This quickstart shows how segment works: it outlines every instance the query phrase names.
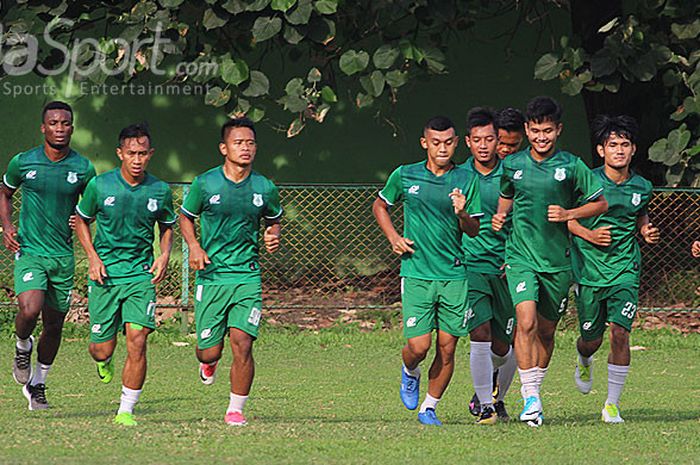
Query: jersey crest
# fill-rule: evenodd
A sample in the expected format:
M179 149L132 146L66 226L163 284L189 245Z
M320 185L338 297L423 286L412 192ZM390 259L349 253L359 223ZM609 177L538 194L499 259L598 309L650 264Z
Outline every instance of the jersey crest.
M560 182L566 179L566 169L564 168L555 168L555 172L554 176L555 180L560 181Z
M408 192L410 194L417 195L420 189L420 185L413 185L409 187Z
M637 206L641 203L641 194L639 193L633 193L632 195L632 199L631 201L632 205Z
M104 206L108 206L109 207L114 206L116 200L114 196L109 196L105 198L104 202Z
M513 176L513 180L518 180L522 179L523 175L523 170L518 170L514 172Z
M257 207L261 207L263 204L263 198L262 194L253 193L253 197L252 201L253 205Z
M158 207L157 204L157 200L153 198L149 198L148 200L147 209L152 212L154 212L156 211Z
M27 178L25 179L36 179L37 173L37 171L35 170L31 170L29 171L28 171L25 177Z
M71 184L75 184L78 180L77 172L69 171L66 178L67 182Z
M216 205L220 204L221 196L220 194L215 194L210 197L209 202L212 205Z

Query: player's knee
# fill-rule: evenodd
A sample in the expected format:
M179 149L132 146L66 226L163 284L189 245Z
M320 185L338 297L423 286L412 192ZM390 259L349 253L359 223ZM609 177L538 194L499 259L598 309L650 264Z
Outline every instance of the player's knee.
M88 348L89 353L95 361L103 361L110 357L113 353L114 348L110 345L104 344L91 343Z
M492 339L490 324L491 323L487 322L479 326L470 332L470 340L476 342L490 342Z
M611 341L611 346L614 348L623 348L629 346L629 332L624 328L620 326L613 324L611 327L610 337Z
M511 345L496 338L492 339L492 347L491 345L492 352L501 357L505 356L508 352Z
M415 340L409 339L407 343L409 349L413 354L421 359L425 358L430 348L431 342L430 340Z
M19 310L18 314L21 319L30 320L36 320L41 312L41 307L33 303L33 302L20 299L19 302Z
M219 360L221 357L221 347L216 346L218 347L214 347L206 349L196 349L196 356L199 361L203 363L212 363Z

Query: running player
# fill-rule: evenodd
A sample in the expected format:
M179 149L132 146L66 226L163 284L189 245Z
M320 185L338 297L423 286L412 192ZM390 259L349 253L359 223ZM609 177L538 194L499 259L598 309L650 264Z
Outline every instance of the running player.
M427 154L427 160L412 164L399 166L390 176L373 205L373 214L395 253L401 256L401 281L404 335L408 340L402 351L403 364L400 397L406 408L413 410L417 408L419 399L420 363L425 359L432 342L432 331L437 330L435 358L430 368L428 392L420 408L418 419L423 425L442 425L435 413L435 409L451 378L454 368L454 353L459 337L466 336L467 282L461 241L463 232L475 237L479 231L479 219L482 216L477 179L466 170L455 165L452 160L458 141L454 125L447 117L433 117L426 123L420 143ZM400 235L393 226L389 212L390 207L400 202L404 202L404 235Z
M147 369L146 348L147 335L155 329L156 285L164 279L170 255L173 234L172 227L176 220L172 204L172 194L168 184L147 173L146 169L154 152L149 131L145 125L134 124L125 128L119 133L119 145L115 152L121 161L121 167L98 176L89 183L77 208L76 234L88 257L89 269L88 305L91 330L89 352L97 364L97 373L103 383L110 383L114 374L114 364L112 358L117 342L117 331L125 329L127 354L122 374L122 389L120 405L113 423L129 426L137 425L132 412L141 394ZM161 256L154 260L153 256L154 226L159 224ZM88 223L94 220L97 224L94 245Z
M223 165L210 170L195 178L181 209L180 222L183 236L188 245L190 266L197 271L197 283L195 295L195 316L198 340L196 354L200 362L200 380L207 385L214 383L216 368L222 353L224 337L228 329L233 358L230 374L231 388L229 405L224 420L229 425L241 426L247 424L243 412L254 377L253 342L257 337L262 311L261 275L258 260L258 240L260 219L264 217L266 226L263 238L267 252L273 253L279 248L282 210L277 187L268 179L252 170L257 148L255 127L248 118L230 119L222 127L219 149L224 158ZM199 216L201 224L201 243L196 238L194 221Z
M557 149L556 142L562 130L561 107L551 97L536 97L527 104L526 133L531 146L524 150L508 157L504 161L498 212L491 217L494 230L500 231L506 221L506 215L512 211L512 230L506 242L506 271L509 290L516 308L517 330L515 337L515 347L525 404L519 419L534 426L540 426L543 418L540 389L548 367L554 347L554 337L557 323L566 310L571 277L570 242L566 221L602 214L607 210L602 187L583 161L570 153Z
M652 244L659 242L659 230L650 223L647 208L652 192L652 183L630 170L630 164L635 153L638 128L636 121L628 116L611 117L602 115L593 120L592 128L598 153L604 160L604 165L592 171L603 187L609 206L607 213L595 217L569 221L569 230L574 234L572 259L575 281L577 285L576 299L581 337L577 340L578 360L575 372L575 383L584 395L591 391L593 380L593 355L601 346L606 325L610 327L610 354L608 358L608 395L602 411L602 420L607 423L621 423L619 401L630 365L629 333L637 310L641 262L640 249L635 235L638 231L647 243Z
M500 182L503 171L501 161L496 154L498 139L494 112L485 108L472 108L468 114L466 143L472 155L463 166L479 180L481 205L484 217L481 223L479 235L473 238L467 236L463 237L469 287L468 327L470 338L470 366L475 393L470 404L470 411L479 416L478 424L495 424L498 418L506 422L509 418L503 401L512 382L517 366L511 345L515 321L515 312L504 275L506 229L496 233L491 229L491 217L497 210ZM497 380L498 392L492 401L492 382L494 370L498 370Z
M64 319L69 308L74 272L74 255L71 230L69 222L79 196L95 173L93 165L69 146L74 127L72 109L67 103L55 101L47 104L42 111L41 131L44 136L44 144L14 156L9 163L0 191L0 217L3 229L3 241L6 248L15 253L14 280L15 292L18 296L19 310L15 318L16 350L13 366L13 378L22 385L30 411L50 408L45 393L46 379L60 346ZM21 187L22 197L18 232L11 222L13 193ZM40 314L44 325L37 345L37 361L35 369L31 370L31 356L34 345L33 332Z
M506 107L497 112L495 118L495 123L498 128L498 136L497 153L499 158L502 159L519 151L525 135L525 131L524 126L525 122L525 118L520 110L510 107Z

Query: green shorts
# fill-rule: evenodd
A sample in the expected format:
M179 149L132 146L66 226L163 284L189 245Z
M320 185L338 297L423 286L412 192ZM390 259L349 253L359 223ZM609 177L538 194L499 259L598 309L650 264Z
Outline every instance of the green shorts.
M25 291L36 290L41 290L45 292L45 305L65 314L69 310L71 299L71 291L73 287L75 262L73 256L53 257L41 257L20 252L15 255L14 276L15 293L19 295Z
M91 329L90 341L94 343L100 343L116 339L117 331L123 330L125 323L132 323L155 330L156 287L148 281L141 281L131 283L105 286L100 286L92 281L88 287L88 306Z
M539 272L525 265L513 263L505 266L509 290L514 306L526 301L535 301L537 305L537 310L540 315L550 321L557 321L565 314L567 307L569 290L571 283L571 274L569 270L551 273Z
M607 323L614 323L630 331L636 314L638 301L638 284L620 284L607 287L596 287L584 285L576 285L575 290L580 333L583 340L588 341L599 339L603 334Z
M437 281L408 278L402 278L401 283L403 328L404 336L408 339L430 333L435 328L457 337L467 336L467 305L468 289L467 280Z
M197 331L198 349L205 349L214 347L223 341L227 328L235 328L240 329L254 338L258 338L258 332L262 311L262 294L261 281L246 283L218 285L197 285L195 292L195 320Z
M468 272L469 298L469 309L467 313L467 328L470 332L490 320L492 337L508 344L512 342L515 323L515 311L508 288L506 278L497 275Z

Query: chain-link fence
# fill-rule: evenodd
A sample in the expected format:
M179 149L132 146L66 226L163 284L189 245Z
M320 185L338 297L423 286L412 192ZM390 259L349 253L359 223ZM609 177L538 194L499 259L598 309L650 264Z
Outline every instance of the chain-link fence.
M388 308L400 300L398 270L400 261L391 251L372 215L371 206L379 186L373 185L284 185L280 187L281 201L285 211L283 222L283 239L281 249L273 256L262 251L261 258L266 308ZM700 283L699 259L691 258L690 249L693 240L700 240L700 190L679 190L657 189L650 204L650 218L661 229L662 241L654 246L641 244L644 261L640 300L640 307L662 309L697 309L700 305L697 287ZM194 276L188 266L186 246L177 227L167 279L158 288L159 307L191 308ZM81 247L76 244L76 279L73 306L86 305L87 275L87 261ZM12 305L12 256L4 248L0 253L0 285L6 292L0 292L0 306ZM189 186L184 184L172 184L174 203L178 208ZM401 210L397 209L393 215L397 230L401 228Z

